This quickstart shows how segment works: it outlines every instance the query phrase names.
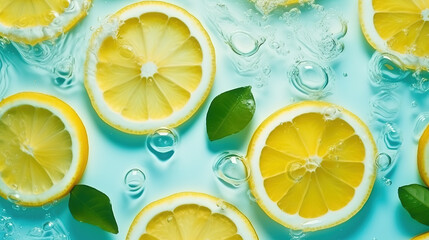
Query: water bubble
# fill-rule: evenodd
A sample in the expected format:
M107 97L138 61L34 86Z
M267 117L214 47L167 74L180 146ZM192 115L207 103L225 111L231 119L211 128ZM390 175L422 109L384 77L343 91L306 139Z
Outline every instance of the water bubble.
M51 221L47 221L49 222L44 223L42 228L43 228L44 231L49 231L53 229L55 225L55 223Z
M53 71L54 76L53 81L55 85L61 88L68 88L72 86L73 84L73 74L75 62L75 60L73 57L69 56L69 57L61 59L56 63L52 71Z
M320 27L325 31L333 36L337 39L343 38L346 35L347 31L347 22L339 15L333 12L326 12L319 23Z
M395 120L397 116L399 111L400 101L396 94L388 91L383 90L371 98L370 105L370 112L373 117L382 122L390 121Z
M297 8L293 8L287 12L283 13L279 19L285 21L286 25L291 25L295 24L298 20L301 14L301 11Z
M343 75L344 77L348 77L348 73L344 72Z
M133 195L139 195L144 191L146 180L146 175L139 169L134 168L128 171L125 176L124 180L125 186L128 192Z
M227 43L233 51L237 54L241 56L248 57L254 55L259 49L261 45L265 42L265 38L262 38L258 40L248 33L243 31L237 31L239 32L234 32L230 37Z
M303 163L299 162L293 162L287 165L287 173L289 178L293 181L297 182L301 180L306 172L306 169Z
M289 234L291 238L289 239L294 240L299 240L304 238L305 237L305 233L301 230L298 230L290 229Z
M375 52L372 56L369 62L369 73L371 82L376 85L380 85L385 84L383 85L397 86L394 84L404 79L410 73L405 69L404 65L400 59L392 54Z
M341 114L341 110L338 108L334 106L329 106L324 109L323 112L322 111L325 120L333 120L338 118Z
M167 218L167 222L169 223L173 221L174 217L172 215Z
M388 154L384 153L379 153L376 158L376 164L378 171L383 172L389 169L392 165L392 159Z
M212 168L213 172L218 179L222 182L227 184L228 186L237 187L246 182L250 175L250 170L243 157L239 155L233 153L225 152L219 156L213 164Z
M28 237L34 237L32 238L41 237L43 236L43 232L44 232L42 228L36 227L35 227L31 229L27 234Z
M387 148L391 150L395 150L399 149L402 144L402 136L394 125L390 123L386 123L383 133L383 136L384 142Z
M329 75L327 72L327 70L318 64L312 61L301 61L297 63L290 69L289 74L290 81L293 87L301 93L305 94L305 95L318 98L324 95L327 87L329 83Z
M13 233L15 229L15 226L13 222L9 221L5 222L3 227L5 232L9 234Z
M171 129L167 128L160 128L156 130L155 131L155 132L148 136L147 140L147 144L150 150L153 152L158 156L163 154L174 153L176 145L177 145L178 141L178 137L175 131Z
M423 132L428 125L429 123L429 112L425 113L421 113L420 116L419 114L414 125L413 133L414 135L414 140L417 141L419 140Z
M383 176L382 180L385 185L388 186L392 185L392 180L388 178L384 177Z

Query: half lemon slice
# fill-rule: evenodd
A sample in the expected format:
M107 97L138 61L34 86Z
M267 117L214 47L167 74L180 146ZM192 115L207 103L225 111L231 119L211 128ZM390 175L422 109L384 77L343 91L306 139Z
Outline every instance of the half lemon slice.
M249 180L251 190L260 206L270 217L288 228L312 231L331 227L346 221L360 210L370 195L376 175L375 161L376 155L376 146L372 136L365 124L357 117L349 111L329 103L313 101L307 101L288 106L278 111L266 119L255 132L249 145L247 157L252 174Z
M69 30L81 19L86 16L87 12L91 5L91 0L4 0L0 0L0 35L14 41L20 42L33 45L45 40L54 38Z
M359 13L362 30L367 40L374 48L380 52L390 53L399 57L406 67L415 69L421 67L428 68L429 64L429 0L359 0Z
M92 38L87 56L86 67L85 85L92 104L99 116L108 124L124 132L135 134L145 134L161 127L176 127L191 117L205 100L213 83L215 71L215 54L213 45L207 33L199 21L185 10L169 3L148 1L133 4L124 8L112 16L109 22L96 31Z
M154 202L146 206L136 217L131 225L126 240L222 240L257 240L258 238L253 227L247 218L236 208L220 199L201 193L184 192L172 195L163 199Z
M0 102L0 196L15 201L20 205L35 206L40 206L65 196L81 178L86 166L88 155L88 142L85 128L80 119L73 109L62 101L54 97L38 93L23 92L6 98Z

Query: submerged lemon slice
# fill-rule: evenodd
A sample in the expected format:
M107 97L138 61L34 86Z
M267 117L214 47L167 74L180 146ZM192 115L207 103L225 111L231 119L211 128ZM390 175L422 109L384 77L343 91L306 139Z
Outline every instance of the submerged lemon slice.
M419 172L421 177L427 186L429 186L429 124L424 131L419 141L418 148L417 159Z
M163 199L154 202L146 206L136 217L131 225L126 240L203 240L257 240L258 238L253 227L247 218L236 208L230 204L209 195L198 193L186 192L172 195Z
M0 35L15 41L33 45L45 40L53 38L69 30L82 18L86 15L92 0L7 0L0 0Z
M258 203L270 217L288 228L310 231L331 227L347 220L360 210L369 196L375 180L375 165L376 147L371 134L365 124L357 117L349 111L329 103L308 101L288 106L271 115L256 130L249 145L247 158L249 162L252 174L249 181L252 192L256 198Z
M412 238L411 240L429 240L429 232L428 232L421 234Z
M4 198L10 198L22 205L39 206L62 197L67 194L80 179L86 166L88 155L88 142L85 128L80 119L71 107L57 98L43 94L26 92L17 94L0 101L0 195Z
M148 1L133 4L124 8L111 17L109 22L96 31L92 38L86 61L86 72L85 85L93 106L101 118L110 125L125 132L136 134L143 134L148 133L160 127L173 127L177 126L192 116L207 97L213 83L215 71L215 57L214 48L208 35L198 20L183 9L169 3Z
M393 54L398 56L409 68L429 67L429 0L359 0L359 5L360 21L363 32L367 40L376 50Z

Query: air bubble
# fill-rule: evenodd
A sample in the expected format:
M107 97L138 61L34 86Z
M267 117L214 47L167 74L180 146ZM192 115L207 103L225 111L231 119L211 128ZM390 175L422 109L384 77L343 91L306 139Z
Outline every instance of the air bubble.
M328 33L335 37L336 39L340 39L344 37L346 35L347 31L347 22L339 15L333 12L329 12L324 15L319 24L321 27L323 29Z
M303 163L299 162L293 162L287 165L287 173L289 178L293 181L297 182L301 180L306 172L306 169Z
M43 228L42 226L43 231L50 231L54 228L55 224L53 222L49 221L45 223L44 222Z
M385 122L395 120L397 116L399 111L400 101L397 95L392 92L391 92L383 90L371 98L370 105L371 110L370 111L371 115L375 118L381 122Z
M389 169L392 165L392 159L388 154L384 153L379 153L376 158L376 165L379 172L383 172Z
M128 171L125 176L124 181L126 189L132 196L140 196L144 190L146 182L146 175L139 169L135 168Z
M425 93L429 91L429 71L418 69L418 70L414 72L412 76L414 77L415 81L412 85L416 90L420 92Z
M402 137L397 128L392 125L391 123L387 123L385 126L383 133L383 136L384 142L387 148L391 150L395 150L399 149L402 144Z
M321 97L326 93L326 89L329 83L329 75L327 72L327 70L315 62L311 61L300 61L290 68L289 74L290 81L293 87L301 93L305 95L317 98Z
M37 238L39 238L43 236L43 232L44 232L42 228L36 227L35 227L31 229L27 234L28 237Z
M397 57L393 55L387 53L383 53L375 52L372 56L369 62L369 73L371 82L376 85L389 85L392 87L396 86L395 83L399 82L409 75L409 72L405 69L404 65L401 60Z
M248 57L254 55L259 49L261 45L265 42L265 38L256 39L248 33L243 31L237 31L239 32L234 32L230 37L227 43L233 51L237 54L241 56Z
M147 141L147 145L149 149L150 150L159 158L163 160L169 159L174 152L175 152L175 148L178 142L178 138L177 134L173 129L165 128L160 128L156 130L152 134L148 136Z
M325 120L333 120L338 118L341 114L341 110L338 108L334 106L329 106L324 109L323 112L322 111Z
M388 186L392 185L392 180L388 178L384 177L383 176L382 180L385 185Z
M247 165L245 161L244 157L233 153L225 152L219 156L213 164L212 169L214 174L220 181L224 183L228 186L237 187L246 182L250 175L250 170Z
M419 114L415 122L413 132L414 136L414 140L417 141L419 140L424 130L425 130L429 123L429 112L425 113L421 113L420 116Z

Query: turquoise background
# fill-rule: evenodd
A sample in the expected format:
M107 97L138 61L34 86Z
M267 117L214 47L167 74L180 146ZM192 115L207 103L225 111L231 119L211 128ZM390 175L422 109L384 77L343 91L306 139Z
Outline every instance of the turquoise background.
M11 45L2 50L4 61L8 66L2 80L8 79L9 85L6 96L23 91L37 91L57 96L72 106L80 116L87 129L90 147L89 161L81 183L95 187L110 196L120 233L114 236L88 224L78 222L71 217L67 206L68 198L62 200L47 211L42 209L13 210L9 202L0 199L0 206L5 209L2 215L12 217L15 225L15 236L20 240L32 227L40 227L46 220L46 213L50 214L52 219L60 218L72 239L124 239L134 216L148 203L177 192L186 191L204 192L222 198L238 207L252 222L261 240L271 240L290 239L289 230L276 223L264 214L257 204L248 198L248 185L235 189L225 186L214 177L211 167L217 155L225 151L233 151L245 155L250 137L260 122L279 108L304 98L295 95L287 76L287 71L293 63L292 54L278 55L269 46L271 39L267 36L267 41L261 47L261 66L270 66L271 72L262 82L258 80L259 73L244 76L239 74L234 67L232 51L209 20L210 12L206 5L215 1L175 0L167 1L185 8L199 19L211 35L217 53L217 73L213 88L206 102L191 119L176 129L180 139L173 158L161 162L146 148L146 137L125 134L110 127L101 120L92 108L83 85L83 63L88 42L93 31L106 16L135 1L129 0L95 0L88 16L67 35L65 44L55 53L63 56L72 55L76 58L75 85L68 89L57 88L52 83L52 73L25 62ZM395 166L387 176L393 183L388 187L379 178L375 183L371 196L361 211L350 220L336 227L306 235L304 239L342 239L394 240L408 239L415 235L429 230L429 228L413 220L402 207L397 196L397 187L412 183L422 183L418 174L416 162L417 144L412 130L418 114L429 111L429 95L414 92L407 81L394 90L400 99L399 114L394 123L398 125L403 137L403 143ZM370 117L370 98L381 90L369 84L368 62L374 50L368 45L361 32L359 24L357 0L319 0L324 9L333 9L347 20L348 31L343 40L345 47L344 52L332 61L320 63L332 69L330 95L321 99L345 107L367 122L377 140L380 124ZM214 142L208 140L205 127L205 118L209 104L214 97L224 91L245 85L252 85L257 107L253 121L240 133ZM125 174L132 168L141 168L147 176L146 188L142 196L136 199L128 195L123 182ZM278 18L286 9L275 10L265 23L278 31L273 37L287 42L287 36L279 33L284 25ZM237 4L234 17L243 17L253 6L245 0L234 0L232 4ZM256 27L248 29L261 36L270 32ZM302 57L315 60L312 56L303 52ZM311 24L311 16L303 15L308 18L307 24Z

